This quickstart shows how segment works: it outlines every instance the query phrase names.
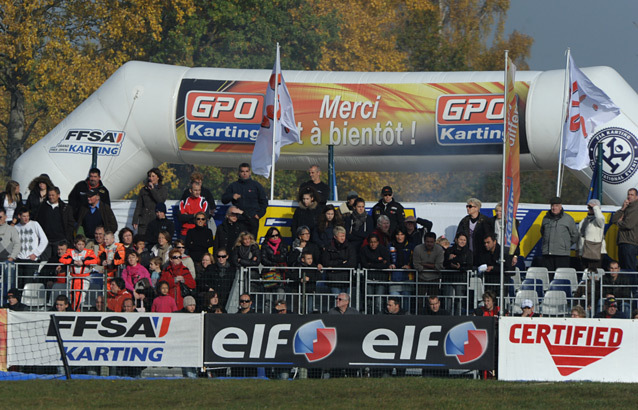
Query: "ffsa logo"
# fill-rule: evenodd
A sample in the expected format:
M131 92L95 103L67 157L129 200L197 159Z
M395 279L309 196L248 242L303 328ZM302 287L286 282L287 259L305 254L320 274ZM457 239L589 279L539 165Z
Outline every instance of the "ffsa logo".
M108 338L116 338L120 337L129 338L141 337L148 338L163 338L168 332L170 327L171 317L156 317L142 316L131 321L132 317L116 316L90 316L56 315L55 319L58 323L59 331L66 337L89 337L96 334L101 337ZM55 337L55 331L51 322L48 329L47 337Z
M307 323L300 327L295 334L294 339L293 350L294 354L304 355L310 363L321 360L329 356L335 349L337 345L337 333L336 328L329 328L325 326L322 320L315 320L315 321Z
M106 156L117 156L120 154L125 137L125 131L92 129L69 129L60 142L49 149L50 153L92 154L94 146L96 147L99 155Z
M456 326L449 331L445 339L444 350L446 356L455 356L460 364L472 362L483 356L487 349L488 345L488 331L476 328L473 322L465 322Z

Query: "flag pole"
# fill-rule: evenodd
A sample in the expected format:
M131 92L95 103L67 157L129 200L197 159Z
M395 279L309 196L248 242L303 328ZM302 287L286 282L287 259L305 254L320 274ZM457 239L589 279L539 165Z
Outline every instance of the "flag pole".
M564 96L562 107L560 134L560 139L559 158L557 178L556 196L560 197L562 189L562 183L564 170L563 163L564 128L568 109L567 106L569 99L569 91L571 87L569 69L570 71L570 49L568 46L566 53L566 60Z
M276 60L276 64L274 84L274 102L273 125L272 153L271 162L271 180L270 201L274 200L275 173L276 153L276 142L278 137L279 129L278 131L277 121L278 105L279 101L278 94L278 87L279 79L281 75L279 43L277 41Z
M499 234L500 238L500 257L499 255L500 273L499 304L500 308L499 315L501 315L504 304L504 255L505 233L505 219L507 214L506 197L506 163L507 157L506 146L508 139L507 119L508 101L508 50L505 50L505 56L504 83L504 108L503 112L504 118L504 124L502 154L502 196L501 207L502 213L500 230Z

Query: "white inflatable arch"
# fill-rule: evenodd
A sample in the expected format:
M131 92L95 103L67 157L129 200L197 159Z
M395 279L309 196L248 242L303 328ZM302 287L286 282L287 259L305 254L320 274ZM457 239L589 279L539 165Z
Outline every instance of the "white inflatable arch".
M48 134L23 154L15 163L13 177L25 188L30 180L41 173L47 173L66 195L78 180L85 178L91 162L90 150L97 145L99 152L98 166L113 198L120 198L141 180L148 169L164 162L233 166L249 160L260 123L269 70L252 70L182 67L130 61L116 71L103 85ZM337 170L395 171L501 170L501 157L503 72L389 73L283 71L295 108L296 120L301 128L302 142L284 148L277 169L305 169L310 163L326 164L328 144L334 145ZM605 192L607 201L621 203L628 188L638 186L638 127L638 95L616 71L607 66L582 69L622 109L622 115L596 131L594 139L603 143L605 158ZM522 115L521 169L556 169L558 157L564 70L517 72L516 90ZM575 174L584 183L589 183L592 170L586 169Z

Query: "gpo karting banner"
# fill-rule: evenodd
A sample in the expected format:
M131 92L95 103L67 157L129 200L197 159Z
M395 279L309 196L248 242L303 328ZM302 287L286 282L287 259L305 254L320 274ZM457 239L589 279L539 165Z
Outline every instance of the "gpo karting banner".
M499 321L499 361L498 376L502 380L547 381L560 381L583 380L613 382L638 382L638 358L636 344L638 337L638 322L633 320L617 319L528 318L515 318L505 317Z
M204 365L245 366L269 366L340 367L417 367L447 369L453 368L472 369L494 369L494 318L403 316L364 316L316 315L308 316L286 315L236 315L205 315Z
M69 365L120 366L200 367L202 362L202 336L203 316L198 314L102 313L55 313ZM8 331L8 365L29 365L58 366L62 364L56 337L50 318L51 313L39 312L16 312L10 311Z

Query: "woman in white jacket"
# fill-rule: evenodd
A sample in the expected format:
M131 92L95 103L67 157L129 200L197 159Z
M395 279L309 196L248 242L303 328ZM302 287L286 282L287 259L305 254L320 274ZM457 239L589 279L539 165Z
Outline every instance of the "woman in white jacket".
M606 244L604 238L605 219L601 209L600 201L596 199L592 199L587 202L588 214L579 224L579 230L580 236L578 246L579 251L584 267L593 270L601 267L602 254L606 254Z

